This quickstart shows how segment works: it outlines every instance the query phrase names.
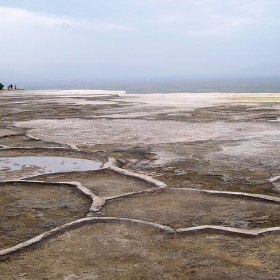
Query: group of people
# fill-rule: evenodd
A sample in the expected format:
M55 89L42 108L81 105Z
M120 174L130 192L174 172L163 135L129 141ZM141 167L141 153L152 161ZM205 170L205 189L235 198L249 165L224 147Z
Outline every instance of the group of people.
M12 84L8 86L7 89L8 90L13 90L13 88L16 89L14 90L18 89L16 87L16 83L14 86L14 88Z

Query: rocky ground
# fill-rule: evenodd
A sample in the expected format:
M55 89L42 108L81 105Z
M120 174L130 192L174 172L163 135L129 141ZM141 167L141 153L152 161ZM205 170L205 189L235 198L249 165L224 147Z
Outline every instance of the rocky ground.
M90 91L27 91L1 92L0 131L0 157L55 156L97 160L103 164L99 170L77 171L44 174L44 169L37 166L19 168L12 170L0 166L1 217L0 228L0 279L152 279L280 279L280 208L280 137L280 94L228 94L224 93L127 95L122 92ZM41 175L33 176L32 171L39 169Z

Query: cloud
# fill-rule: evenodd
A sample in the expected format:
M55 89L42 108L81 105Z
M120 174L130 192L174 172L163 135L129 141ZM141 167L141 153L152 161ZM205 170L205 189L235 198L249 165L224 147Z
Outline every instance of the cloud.
M37 30L48 30L58 26L62 27L71 26L71 20L64 17L58 17L46 14L38 13L33 13L22 9L8 8L0 8L0 20L1 32L4 34L11 33L15 33L21 37L25 34L25 36L31 36L31 34Z
M172 30L176 33L184 34L185 36L228 37L237 34L245 34L247 31L255 29L262 29L271 26L279 25L279 17L272 12L276 8L271 1L266 2L254 0L243 1L239 0L226 1L214 0L200 0L194 1L186 0L169 3L168 2L162 10L158 9L154 12L153 17L150 18L150 22L159 26L162 25L162 28Z
M55 24L54 27L59 28L69 28L70 27L68 23L63 23L61 24Z
M126 25L119 24L113 23L106 23L94 21L84 20L75 20L74 22L73 20L73 25L78 28L83 29L89 29L100 32L117 31L127 31L136 30L136 28Z
M70 20L63 18L58 17L40 13L33 13L26 10L21 9L9 8L4 8L0 7L0 26L13 28L17 27L21 29L22 28L51 28L57 25L69 24L68 22L66 23L65 21L70 21Z
M245 18L233 16L215 15L211 15L203 20L200 24L190 24L191 28L186 30L186 34L194 36L207 36L205 37L214 36L218 36L227 37L232 35L232 33L241 32L245 30L254 23L254 20L249 18Z
M161 17L160 17L155 20L155 22L159 23L160 24L173 24L180 23L182 18L182 16L178 15L166 15Z
M10 8L6 8L0 7L0 28L2 25L4 29L6 27L12 28L25 29L23 28L42 29L63 28L67 28L72 27L75 29L90 29L101 32L116 31L128 31L133 29L132 27L125 25L112 22L103 22L100 20L88 20L63 16L33 12L28 11L23 9Z
M0 7L0 22L1 36L5 38L0 45L0 51L2 55L1 65L5 73L14 71L29 72L36 76L39 68L42 77L47 72L52 74L54 68L68 76L69 62L74 63L80 67L73 67L78 74L83 76L85 72L96 74L103 65L114 63L118 65L128 64L140 74L154 73L158 72L167 74L202 73L224 72L224 70L241 69L256 65L262 65L268 61L279 61L280 53L279 49L280 27L279 11L280 5L278 0L228 0L120 0L107 2L102 0L91 1L87 0L65 2L61 0L38 1L37 5L33 5L35 0L15 1L6 0L6 6L10 7L13 3L14 8L7 8ZM130 74L123 65L111 71L117 74ZM84 72L76 69L85 69L85 65L89 65L88 70ZM110 66L101 73L105 76ZM60 69L51 65L61 65ZM97 72L91 72L92 66ZM97 68L91 65L102 65Z
M210 36L219 37L227 37L232 35L232 34L245 31L249 28L254 25L256 21L252 18L236 16L232 16L217 14L201 15L203 14L190 15L184 14L178 15L169 15L161 16L155 19L151 20L153 23L167 31L172 31L176 34L180 34L184 36L195 36L212 37Z

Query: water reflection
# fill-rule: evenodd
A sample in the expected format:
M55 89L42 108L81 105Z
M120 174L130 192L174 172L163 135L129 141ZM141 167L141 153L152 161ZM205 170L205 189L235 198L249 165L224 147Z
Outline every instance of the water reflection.
M80 171L95 170L101 167L102 163L98 161L88 160L76 158L59 157L43 156L26 156L22 157L0 157L0 178L6 180L12 178L23 178L28 176L32 176L49 173L63 172L76 171Z

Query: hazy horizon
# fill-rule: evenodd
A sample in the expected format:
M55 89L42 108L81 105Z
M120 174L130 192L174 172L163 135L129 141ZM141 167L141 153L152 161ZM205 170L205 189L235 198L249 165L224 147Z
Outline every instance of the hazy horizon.
M89 89L96 90L100 89L107 90L124 90L128 93L163 93L186 92L192 92L196 93L205 92L280 92L280 79L276 78L231 78L225 79L203 78L190 79L180 77L182 78L163 78L129 79L83 80L60 80L36 81L16 82L18 88L23 88L27 90L41 90L64 89Z

